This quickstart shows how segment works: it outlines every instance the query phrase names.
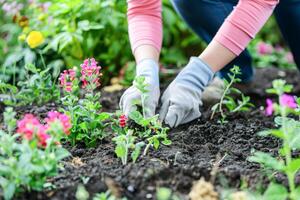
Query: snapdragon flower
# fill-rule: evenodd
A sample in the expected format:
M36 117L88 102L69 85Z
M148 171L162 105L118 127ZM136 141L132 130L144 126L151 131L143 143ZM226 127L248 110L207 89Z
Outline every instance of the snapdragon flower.
M98 62L93 58L88 59L84 60L83 64L81 64L81 80L83 84L82 86L83 88L87 88L89 90L93 90L100 86L100 76L102 76L101 72L100 74L101 67L99 65L98 67Z
M124 114L120 116L119 119L119 125L122 129L123 128L126 126L127 120L127 118Z
M61 72L59 79L60 83L60 85L64 90L68 92L72 92L73 90L73 84L76 78L76 71L72 69L68 69L70 70L64 70L62 74Z

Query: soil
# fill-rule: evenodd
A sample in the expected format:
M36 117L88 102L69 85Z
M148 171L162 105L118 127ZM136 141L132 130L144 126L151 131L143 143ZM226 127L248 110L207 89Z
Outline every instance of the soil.
M131 163L123 167L121 162L114 154L114 147L108 139L103 141L95 148L86 148L82 145L73 146L65 145L73 156L63 162L65 168L55 177L48 180L53 184L53 189L47 189L41 192L30 192L19 195L16 199L50 199L54 200L69 199L75 199L76 190L78 185L83 183L92 196L95 193L102 192L113 188L129 199L135 200L148 199L155 199L156 188L164 186L173 190L180 199L188 199L188 194L194 181L199 180L202 176L207 180L215 180L214 183L217 188L224 188L229 187L238 188L246 183L249 187L265 186L267 182L266 176L262 176L262 172L259 165L246 161L252 149L259 150L276 154L281 141L270 137L263 138L258 136L256 132L273 127L273 119L264 116L262 106L267 96L265 89L270 87L273 79L283 78L294 85L294 94L300 94L299 75L296 70L284 71L273 68L258 69L254 83L247 89L246 94L251 96L256 107L249 112L235 114L228 117L229 123L221 125L216 118L210 121L210 108L204 108L202 117L190 123L171 130L169 136L172 141L172 146L163 146L157 151L151 150L147 156L139 159L137 163ZM109 93L103 92L102 97L102 104L105 110L110 111L118 109L118 100L123 92ZM49 110L53 109L54 103L40 107L27 107L18 109L23 112L31 112L43 115ZM280 174L274 174L275 181L286 183L285 177ZM220 166L212 170L217 174L212 176L211 171L216 162Z

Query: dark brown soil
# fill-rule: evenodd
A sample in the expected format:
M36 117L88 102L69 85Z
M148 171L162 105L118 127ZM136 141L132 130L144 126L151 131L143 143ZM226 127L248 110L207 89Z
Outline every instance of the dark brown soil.
M186 199L194 181L202 177L208 179L212 178L210 174L213 165L219 162L220 166L217 170L215 185L219 187L229 187L239 188L242 182L248 184L251 188L260 185L265 185L266 181L258 165L247 161L247 157L251 154L251 150L255 149L276 154L280 142L273 138L263 138L256 135L257 131L272 127L272 119L265 117L261 108L266 98L265 89L271 86L272 79L283 77L295 86L294 93L300 94L300 85L297 85L299 78L298 72L294 71L281 72L273 68L258 70L256 79L252 87L247 89L257 107L250 112L241 114L229 115L229 123L223 125L219 124L217 119L209 120L210 112L208 108L204 109L203 116L199 119L170 131L170 138L173 142L171 146L163 146L157 151L151 150L147 156L139 159L137 163L122 166L121 162L114 154L114 146L107 140L103 141L95 148L85 148L79 145L75 147L66 146L70 151L73 157L64 162L64 169L55 177L49 180L56 188L46 190L42 192L33 192L19 195L16 199L71 199L75 199L75 193L78 185L86 179L85 187L91 194L106 191L108 187L108 178L112 178L121 190L123 195L133 200L150 199L155 199L156 188L163 186L170 188L182 199ZM118 102L121 92L111 94L107 93L102 93L102 104L107 111L118 109ZM52 108L46 105L41 112L36 106L34 109L27 107L27 111L39 113L45 113ZM278 173L273 177L280 182L285 182L285 178ZM81 158L82 163L73 161L75 157Z

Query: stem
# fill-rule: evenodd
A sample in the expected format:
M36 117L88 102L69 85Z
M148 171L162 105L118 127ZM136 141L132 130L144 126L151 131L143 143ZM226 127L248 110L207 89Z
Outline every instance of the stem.
M141 96L141 100L142 106L143 117L146 118L145 104L145 96L142 92Z
M143 156L146 156L151 145L151 143L147 144L147 145L145 149L144 148Z
M226 95L231 86L234 82L235 78L235 74L233 74L233 77L230 82L226 87L224 91L220 100L219 111L223 119L225 119L226 115L224 113L222 109L223 102Z
M16 63L14 63L13 72L13 84L15 87L16 81Z
M286 137L288 133L287 131L286 122L286 116L285 107L281 107L280 109L281 115L283 118L283 122L282 127L284 134L285 137L284 142L284 150L285 154L286 166L289 166L292 160L291 151L291 147L290 149L289 145L286 140L287 140ZM291 200L294 200L294 198L291 194L294 194L295 188L294 177L294 173L287 171L286 174L287 174L290 191L290 197Z
M47 68L42 54L40 51L39 54L41 58L44 69L46 69Z

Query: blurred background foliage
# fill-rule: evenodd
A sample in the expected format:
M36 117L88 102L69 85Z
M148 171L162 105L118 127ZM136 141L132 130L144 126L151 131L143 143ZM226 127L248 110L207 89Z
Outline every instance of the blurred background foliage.
M90 57L95 57L103 68L104 75L103 78L104 85L109 83L110 78L121 76L123 81L121 82L126 85L130 84L134 75L134 64L127 33L126 6L126 0L91 0L87 1L81 0L54 0L50 1L40 0L19 0L15 1L7 0L0 0L0 71L0 80L11 83L25 79L26 70L25 65L32 64L42 69L50 68L50 72L55 79L63 68L71 68L75 66L79 66L83 59ZM163 0L164 40L161 58L161 62L166 69L173 69L186 63L189 56L198 54L205 48L206 44L193 33L189 29L176 13L168 0ZM272 17L267 24L254 41L250 45L249 49L253 55L256 66L263 67L274 65L280 67L295 67L286 48L275 21ZM30 31L38 31L42 33L46 41L36 48L30 48L27 41ZM280 46L280 57L276 56L270 51L262 55L258 50L257 46L262 44L262 41L267 41L269 45L276 46Z

